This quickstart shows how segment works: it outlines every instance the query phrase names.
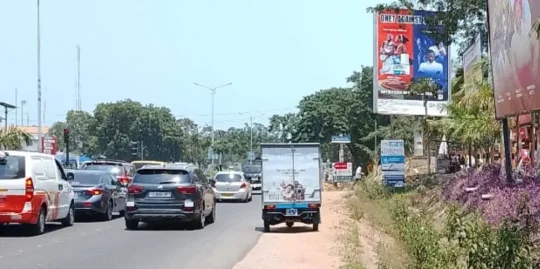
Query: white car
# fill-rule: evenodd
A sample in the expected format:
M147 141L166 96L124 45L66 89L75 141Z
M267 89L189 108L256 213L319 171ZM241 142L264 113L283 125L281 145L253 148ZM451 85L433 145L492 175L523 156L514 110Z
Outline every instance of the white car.
M212 183L212 187L214 191L216 196L216 200L220 201L227 200L238 200L248 202L252 200L252 187L250 183L244 177L242 172L232 171L225 172L219 172L216 174Z
M65 226L72 226L74 222L74 192L60 163L51 155L32 152L12 151L0 151L0 233L6 225L13 223L23 224L27 226L30 233L34 235L39 235L45 233L45 222L58 221Z

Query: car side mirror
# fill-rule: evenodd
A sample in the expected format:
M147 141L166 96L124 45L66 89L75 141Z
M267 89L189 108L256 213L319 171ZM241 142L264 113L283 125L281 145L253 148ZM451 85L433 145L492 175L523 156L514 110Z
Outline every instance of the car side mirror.
M72 172L68 172L67 175L66 181L67 179L67 181L71 181L74 180L74 174Z

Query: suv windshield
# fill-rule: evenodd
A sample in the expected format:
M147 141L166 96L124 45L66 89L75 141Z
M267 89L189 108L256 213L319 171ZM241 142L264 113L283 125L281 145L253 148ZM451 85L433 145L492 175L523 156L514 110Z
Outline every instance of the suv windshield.
M0 161L0 180L7 179L17 179L25 177L25 157L21 156L7 156L4 160Z
M191 177L187 171L183 170L178 170L156 169L141 169L143 170L138 170L133 180L133 183L148 184L176 183L191 183Z
M102 173L98 172L84 172L77 173L79 172L73 172L73 182L76 182L83 185L87 184L96 185L100 183L102 175Z
M246 173L261 173L262 169L262 166L258 165L245 165L243 168L243 172Z
M81 169L82 170L90 170L105 171L110 173L116 176L120 176L123 175L123 166L119 164L99 164L89 163L84 165Z
M239 174L219 174L217 175L216 176L216 181L219 182L240 182L242 178Z

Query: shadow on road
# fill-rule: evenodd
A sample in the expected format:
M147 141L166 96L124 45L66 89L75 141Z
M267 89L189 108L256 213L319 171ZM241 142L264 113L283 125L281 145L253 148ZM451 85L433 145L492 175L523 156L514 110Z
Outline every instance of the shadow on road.
M103 222L107 222L103 220L101 216L97 215L76 215L76 217L75 221L78 223L84 223ZM111 221L112 221L116 219L123 218L118 214L114 215Z
M27 227L23 225L15 224L11 224L4 228L5 229L1 232L0 237L32 237L32 235L30 235ZM58 223L59 224L53 223L47 223L44 235L45 234L57 231L67 227L65 227Z
M291 227L284 227L280 226L276 227L270 227L270 233L274 233L289 234L301 233L314 232L312 226L304 225L303 226ZM255 231L262 232L260 233L265 233L263 227L255 227Z
M178 222L176 223L148 223L140 222L137 230L129 230L132 231L163 231L161 230L168 231L197 231L198 229L193 228L193 226L189 223ZM205 228L206 227L213 225L214 224L206 224Z

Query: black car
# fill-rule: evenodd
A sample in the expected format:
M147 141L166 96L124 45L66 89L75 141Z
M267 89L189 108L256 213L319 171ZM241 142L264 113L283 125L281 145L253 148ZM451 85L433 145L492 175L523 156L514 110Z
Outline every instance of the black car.
M81 166L80 170L88 170L105 171L110 173L114 175L122 184L126 185L130 183L135 173L136 169L134 165L128 162L120 160L100 159L84 162Z
M75 199L75 215L85 215L100 216L103 220L108 221L112 220L113 212L118 212L123 216L126 209L126 190L121 185L115 176L105 171L72 170L67 172L68 181L73 188Z
M158 222L169 221L188 222L196 229L203 229L206 223L214 223L216 211L216 199L215 194L210 184L200 169L192 165L176 165L172 164L164 167L154 166L143 167L137 171L132 183L128 187L127 210L125 216L125 220L126 228L132 230L138 228L139 222Z

